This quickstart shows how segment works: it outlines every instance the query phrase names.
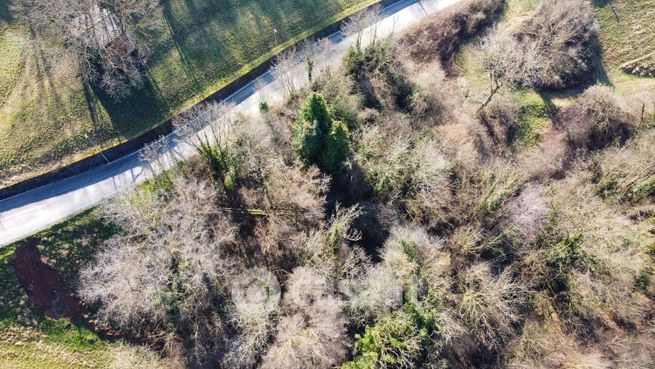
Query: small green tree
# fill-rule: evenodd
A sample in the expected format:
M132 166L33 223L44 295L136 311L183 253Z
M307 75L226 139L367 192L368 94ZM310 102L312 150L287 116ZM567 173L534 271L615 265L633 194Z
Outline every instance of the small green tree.
M324 97L318 93L313 93L303 105L294 126L293 139L293 147L296 154L309 163L318 165L323 170L329 173L337 172L342 162L350 155L350 141L348 127L342 122L333 120Z
M347 127L342 121L334 121L329 134L326 138L326 147L322 157L322 166L330 173L336 172L340 166L342 162L346 160L350 153L350 149L349 132Z
M408 368L415 368L425 353L427 343L441 328L436 318L436 311L432 309L426 309L409 304L405 304L402 309L380 319L375 325L366 327L363 335L356 334L355 350L356 354L352 361L343 364L340 369L360 369L393 368L403 369Z

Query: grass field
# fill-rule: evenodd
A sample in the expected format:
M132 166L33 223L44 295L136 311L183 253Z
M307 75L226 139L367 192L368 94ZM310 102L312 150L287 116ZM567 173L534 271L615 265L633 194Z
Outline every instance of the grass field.
M655 0L596 0L596 18L601 28L601 43L604 55L604 61L609 68L614 68L621 64L645 55L655 50Z
M115 103L98 91L86 90L81 83L74 57L63 52L59 46L33 42L6 0L0 4L0 143L0 188L89 155L94 152L136 136L220 88L292 43L377 0L164 0L157 24L158 28L150 47L152 54L147 63L147 81L142 88L120 103Z
M26 369L59 368L66 369L89 368L104 368L109 365L111 358L111 351L114 345L103 341L94 334L83 327L72 324L66 320L53 320L45 317L32 305L19 285L9 259L14 250L15 245L0 251L0 369ZM116 231L94 218L93 212L85 212L38 235L44 240L40 248L43 256L48 262L62 272L62 276L72 287L80 267L93 255L95 248Z

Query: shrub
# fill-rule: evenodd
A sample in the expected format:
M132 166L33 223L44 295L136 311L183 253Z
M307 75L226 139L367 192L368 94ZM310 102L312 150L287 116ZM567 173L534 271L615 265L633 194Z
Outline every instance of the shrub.
M636 137L625 146L621 148L612 148L601 153L594 161L599 167L599 179L594 192L605 199L625 203L644 203L651 199L655 199L655 152L655 131L651 130Z
M565 133L552 129L547 132L538 146L529 151L520 154L520 165L529 175L533 180L546 180L550 178L561 178L572 165L574 158L574 153L569 144Z
M595 59L598 55L599 49L597 42L598 28L594 20L593 7L590 1L570 0L556 1L542 0L529 18L519 26L518 32L514 35L522 47L524 54L521 81L523 85L538 89L551 88L565 88L579 84L589 79L589 74L593 69Z
M352 361L342 365L340 369L413 368L420 363L427 347L427 343L440 328L435 311L421 306L417 307L411 304L405 304L403 309L392 314L383 317L373 326L366 327L363 335L356 335L355 351L356 355Z
M633 118L622 109L616 97L609 87L593 86L585 91L576 103L562 110L557 119L564 125L567 132L570 144L575 148L585 148L591 150L601 149L615 142L622 143L627 140L633 125Z
M380 41L376 40L362 49L360 45L352 46L344 57L345 70L347 74L352 77L365 99L365 105L380 110L385 107L389 107L406 111L410 109L411 103L411 98L413 87L406 77L406 73L401 62L403 49L389 37Z
M580 248L580 241L583 236L579 234L572 237L566 237L558 242L547 251L545 263L551 270L551 279L549 283L549 288L555 292L560 292L568 289L567 283L569 274L574 268L582 267L584 270L591 266L592 261L584 250Z
M406 227L395 226L380 252L381 263L368 269L359 279L349 281L347 291L350 298L348 306L350 312L357 320L366 321L372 318L381 316L399 308L406 302L416 302L420 293L419 268L424 258L428 259L433 240L423 230Z
M440 224L446 221L446 211L450 204L450 179L451 165L442 152L436 139L426 136L403 135L396 132L392 134L385 133L385 128L379 125L365 128L358 139L357 162L361 167L377 198L383 201L404 206L409 214L414 218L430 226Z
M595 59L600 51L597 42L597 27L594 20L592 4L588 1L572 0L556 1L542 0L526 21L523 22L513 34L507 34L496 30L483 41L479 50L483 69L489 73L493 85L491 96L495 94L499 86L505 83L515 86L534 88L539 90L546 89L560 89L574 86L590 81Z
M437 57L448 74L453 74L453 58L461 44L485 27L493 23L504 7L505 0L475 0L463 3L437 13L406 32L401 41L408 45L411 57L416 61L426 63Z
M588 181L590 172L577 172L551 186L551 206L553 210L549 227L550 241L552 246L548 253L539 257L541 262L549 261L548 268L543 274L547 282L551 276L561 276L553 282L551 290L565 292L557 295L561 311L577 319L597 319L601 316L608 316L617 322L631 322L636 325L643 324L646 301L635 297L636 287L635 282L643 271L653 266L653 259L647 252L647 245L653 242L653 234L649 232L652 226L645 222L633 221L616 208L593 194L593 185L583 182L585 175ZM583 238L572 238L568 235L583 234Z
M498 161L486 167L483 170L474 180L476 181L475 187L478 192L472 215L480 219L486 216L491 215L505 206L507 200L517 193L525 180L524 174L520 172L509 162Z
M594 348L579 344L575 337L567 335L556 321L549 321L545 323L541 321L531 321L526 324L520 337L511 344L507 351L506 365L511 368L524 369L553 369L557 368L604 369L613 367L607 358L607 352L601 352Z
M140 346L131 346L121 343L111 349L112 361L109 365L109 369L150 369L154 368L169 369L183 369L184 365L176 360L176 358L169 358L163 359L155 352Z
M324 96L335 119L343 121L347 125L349 129L354 129L358 124L359 119L357 115L361 105L362 96L354 94L355 88L353 80L347 76L345 76L339 71L333 71L329 69L317 76L313 85L314 90L321 93Z
M546 217L548 210L548 205L546 201L544 188L536 184L532 183L524 186L519 196L509 201L507 205L507 209L509 217L509 232L516 234L523 242L528 243L532 242L542 231L545 224Z
M299 115L294 124L293 140L294 151L307 162L318 166L329 173L335 173L350 154L349 129L341 122L333 120L325 100L321 94L312 93L303 105Z
M514 333L514 324L522 318L518 311L527 301L527 290L515 281L509 271L505 271L497 277L493 277L489 264L480 264L471 268L464 277L463 284L463 295L459 307L458 313L469 329L474 338L481 344L490 348L496 348L503 344Z
M206 138L200 138L199 143L195 146L198 153L205 162L209 168L211 170L215 180L218 180L227 167L226 161L221 151L219 151L218 145L213 144Z
M486 129L493 142L500 145L508 146L512 144L519 129L519 107L509 99L497 99L492 100L486 107L478 111L477 115L478 119Z

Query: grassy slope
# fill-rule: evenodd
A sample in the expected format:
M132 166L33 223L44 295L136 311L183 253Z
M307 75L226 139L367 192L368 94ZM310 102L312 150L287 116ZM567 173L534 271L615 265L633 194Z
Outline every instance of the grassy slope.
M604 54L604 60L607 66L614 68L623 63L637 58L655 50L655 0L626 0L602 1L596 0L597 5L596 16L602 30L602 43Z
M46 318L38 312L21 289L9 261L9 257L13 252L13 246L0 252L0 368L24 369L51 368L73 369L82 368L104 368L109 365L111 344L102 341L96 335L82 327L73 325L65 320L54 320ZM79 268L93 255L94 248L115 231L105 226L94 217L92 212L85 212L38 235L45 240L40 250L48 262L57 267L69 284L73 285Z
M337 20L375 0L165 0L159 18L159 24L147 70L148 80L144 87L118 105L95 91L85 91L79 79L77 68L72 56L63 54L57 48L47 47L30 41L24 25L20 24L4 0L0 6L0 143L0 187L7 185L81 158L99 149L136 136L213 92L249 70L292 42ZM83 137L85 133L92 137L91 143Z

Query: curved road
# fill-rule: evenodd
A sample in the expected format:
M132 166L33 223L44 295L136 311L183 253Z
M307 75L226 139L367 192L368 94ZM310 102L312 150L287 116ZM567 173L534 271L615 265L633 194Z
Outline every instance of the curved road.
M70 177L0 201L0 246L4 246L33 234L89 208L136 184L140 183L152 176L148 164L141 160L139 151L107 164ZM462 0L403 0L382 9L380 21L371 27L376 27L377 35L386 35L406 28L412 24ZM254 81L227 98L225 102L234 105L236 110L245 114L258 114L260 94L264 94L270 104L282 99L284 89L281 83L269 70L258 78L266 85L257 91ZM319 64L328 65L337 63L348 47L351 38L338 32L328 37L334 45L324 60L318 60ZM189 145L176 139L174 132L169 138L170 152L165 154L169 165L192 155L195 151ZM298 66L292 75L303 76L302 66Z

